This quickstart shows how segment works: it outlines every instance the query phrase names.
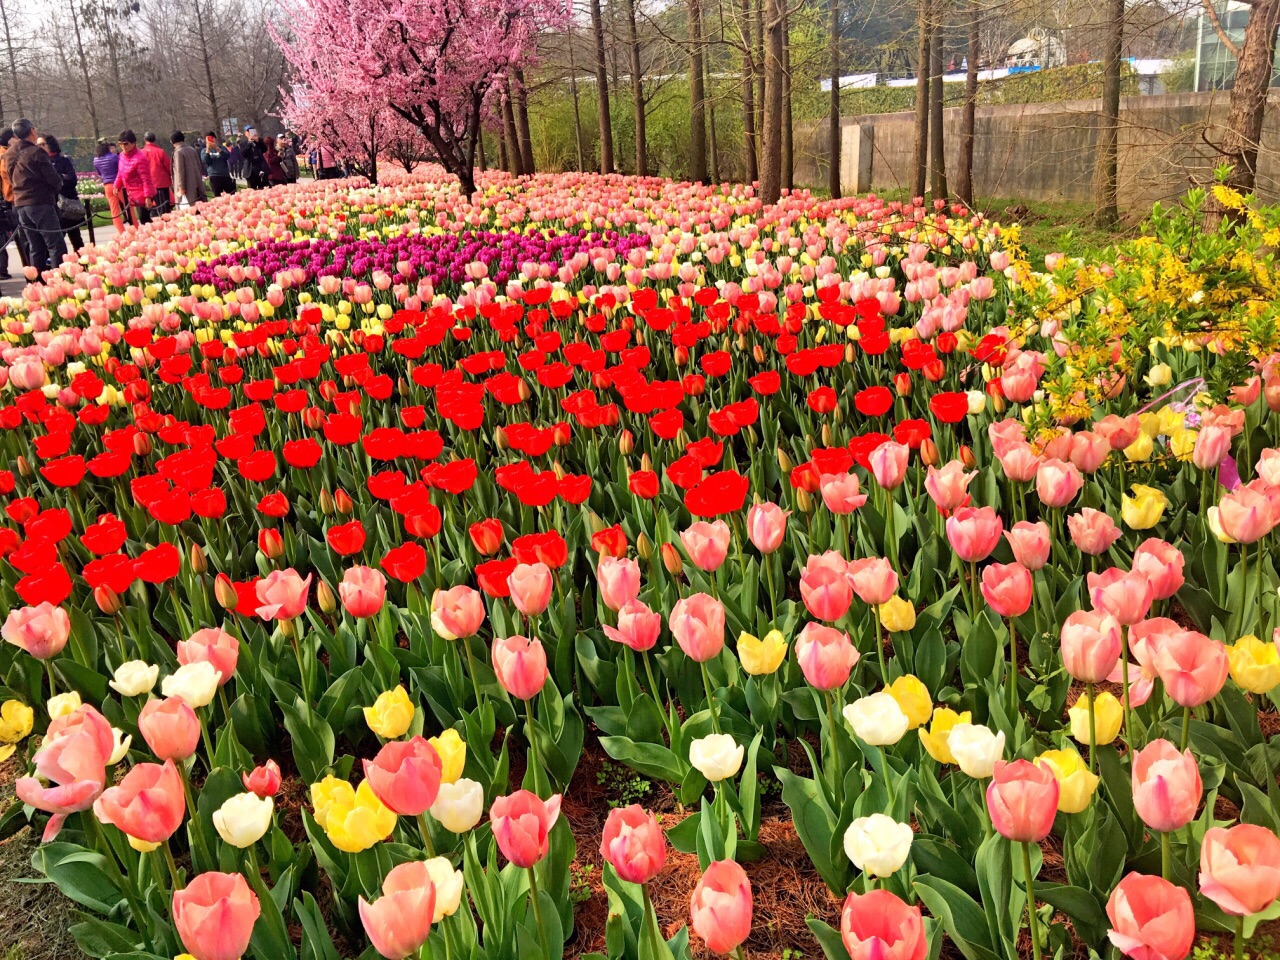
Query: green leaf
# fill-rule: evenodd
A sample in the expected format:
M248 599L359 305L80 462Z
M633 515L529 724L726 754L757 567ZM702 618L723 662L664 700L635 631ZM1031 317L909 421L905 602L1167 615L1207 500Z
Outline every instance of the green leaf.
M918 876L913 885L931 915L938 921L967 960L1000 960L993 945L982 907L960 888L939 877Z
M39 847L32 853L32 863L35 869L52 880L67 897L101 914L109 914L123 901L123 894L114 884L106 867L106 858L101 854L75 844L63 842L52 842Z

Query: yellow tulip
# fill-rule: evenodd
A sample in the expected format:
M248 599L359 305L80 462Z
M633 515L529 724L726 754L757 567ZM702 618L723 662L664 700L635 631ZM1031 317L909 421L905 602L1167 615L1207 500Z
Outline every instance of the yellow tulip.
M1099 777L1089 771L1079 753L1074 750L1065 749L1046 751L1036 758L1037 765L1047 766L1059 783L1058 811L1070 814L1080 813L1087 807L1098 785Z
M81 696L76 692L72 691L66 693L55 695L48 700L46 706L48 714L51 720L71 714L82 706Z
M908 729L915 729L927 723L933 713L933 703L930 693L923 683L913 675L908 674L898 678L884 689L891 695L908 719L909 723Z
M34 712L31 707L17 700L9 700L0 705L0 743L9 744L16 744L30 734L33 728Z
M920 739L926 750L935 761L946 764L952 764L956 762L949 746L950 731L958 724L970 724L972 719L970 711L958 713L947 707L938 707L933 711L931 726L927 729L921 727L918 731Z
M738 639L737 650L743 668L748 674L756 676L772 674L778 669L787 655L788 648L787 643L782 633L776 629L768 632L763 640L745 632L741 633Z
M1094 707L1096 744L1101 746L1112 743L1119 734L1123 719L1123 708L1119 700L1109 692L1095 694ZM1089 741L1089 711L1087 697L1082 697L1068 710L1071 737L1079 743L1088 745Z
M399 685L393 689L380 694L372 707L367 707L363 710L366 723L372 731L385 739L394 739L400 737L409 729L414 717L414 706L403 686Z
M1192 457L1199 431L1183 429L1177 429L1169 436L1169 447L1171 451L1179 461L1189 462Z
M442 782L453 784L462 776L465 767L466 745L455 728L447 728L439 736L428 739L429 745L433 747L440 758L442 766Z
M911 601L895 595L879 607L880 620L885 629L891 633L910 632L916 624L916 611Z
M1150 458L1154 448L1153 439L1144 431L1138 435L1134 442L1124 449L1124 455L1130 462L1144 462Z
M336 796L326 815L325 831L329 839L338 849L351 853L358 853L387 838L394 829L397 817L374 793L369 783L366 779L351 794L343 793Z
M1171 382L1172 374L1171 367L1165 363L1158 363L1153 366L1144 378L1148 385L1155 387L1162 387Z
M321 781L312 784L310 788L311 800L314 811L314 819L322 829L326 829L329 813L339 801L349 804L354 801L354 789L349 782L328 775Z
M1238 542L1223 530L1221 524L1219 510L1218 506L1213 506L1208 509L1206 518L1209 527L1216 539L1225 544L1232 544Z
M1159 522L1170 501L1162 491L1146 485L1136 484L1132 486L1133 498L1125 494L1122 498L1122 517L1126 525L1135 530L1149 529Z
M1178 431L1186 429L1186 415L1170 406L1166 406L1158 412L1157 417L1159 425L1157 433L1171 436Z
M1275 643L1263 643L1255 635L1242 636L1234 645L1227 646L1231 677L1242 689L1255 694L1266 694L1280 684L1280 652Z

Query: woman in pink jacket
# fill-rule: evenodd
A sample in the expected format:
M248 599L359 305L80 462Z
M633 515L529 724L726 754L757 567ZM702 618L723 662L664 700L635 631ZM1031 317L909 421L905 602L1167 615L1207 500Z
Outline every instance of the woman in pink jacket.
M133 223L138 225L150 222L150 208L154 202L156 191L150 175L150 158L138 148L136 134L131 130L124 130L119 137L120 154L116 184L117 190L124 190L126 209L131 210Z

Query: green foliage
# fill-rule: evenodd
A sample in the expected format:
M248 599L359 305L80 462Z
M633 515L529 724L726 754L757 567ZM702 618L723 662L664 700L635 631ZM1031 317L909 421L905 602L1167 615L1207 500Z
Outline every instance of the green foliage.
M609 796L610 807L624 807L634 803L642 803L652 791L652 783L647 779L631 771L627 766L604 760L596 776L597 784L604 787Z
M1169 67L1159 75L1168 93L1192 92L1195 88L1195 56L1194 51L1186 51L1173 57Z

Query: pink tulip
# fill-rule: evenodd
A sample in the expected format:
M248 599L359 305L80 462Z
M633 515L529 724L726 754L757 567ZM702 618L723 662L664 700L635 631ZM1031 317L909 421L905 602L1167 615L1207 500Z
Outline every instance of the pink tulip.
M491 807L490 818L494 836L503 855L517 867L528 868L540 861L548 853L548 835L560 815L561 795L557 794L544 802L534 793L524 790L519 790L509 795L496 798Z
M226 684L235 673L238 661L239 641L237 637L219 627L199 629L187 640L179 640L176 645L176 653L179 664L184 665L201 661L209 663L220 673L219 686Z
M1192 454L1192 462L1198 469L1205 470L1217 469L1230 452L1233 436L1231 428L1223 423L1202 425L1198 432Z
M811 621L802 629L795 642L797 660L808 683L817 689L825 691L841 687L847 682L853 667L859 660L859 653L853 646L847 633Z
M784 510L775 503L760 503L752 506L748 512L746 526L748 537L760 553L767 555L780 548L784 540L790 511Z
M888 601L898 590L898 576L886 558L862 558L848 564L848 578L851 582L854 591L863 602L872 606L878 606Z
M674 605L668 623L672 634L685 654L695 661L701 663L713 658L719 654L724 644L725 611L721 601L704 593L698 593L677 601Z
M1266 910L1280 895L1280 839L1270 830L1253 824L1239 824L1228 829L1217 827L1206 830L1201 847L1199 882L1201 893L1220 907L1225 913L1235 916L1246 916Z
M291 620L301 615L306 608L312 573L303 580L293 568L273 571L265 578L257 582L255 589L258 602L257 613L262 620Z
M694 523L680 534L681 542L691 562L699 569L705 572L714 572L725 560L731 540L731 530L723 520L717 520L713 522L699 521Z
M364 775L374 793L387 807L400 816L417 816L428 810L435 801L441 783L442 763L436 751L422 736L415 736L408 741L395 740L387 742L372 760L363 760Z
M206 872L195 877L185 888L174 892L172 900L172 912L175 927L186 951L198 960L239 960L246 951L261 908L257 896L239 873Z
M105 790L94 803L94 813L100 821L114 825L131 837L147 843L158 843L166 840L180 827L185 811L185 793L181 775L172 760L166 760L164 764L142 763L135 765L118 784Z
M377 615L382 609L385 601L386 581L385 576L379 571L366 566L355 566L346 570L338 589L342 604L347 613L358 619L370 618Z
M834 622L843 617L852 602L853 588L848 575L849 564L833 550L821 555L810 555L801 575L800 584L801 597L810 614L820 620Z
M273 759L268 759L265 764L257 766L250 772L242 775L242 782L246 790L261 798L275 796L279 790L282 782L281 769Z
M24 650L37 659L43 660L57 655L65 646L70 633L70 619L65 610L48 602L43 602L36 606L18 607L11 609L0 633L4 640Z
M1121 953L1136 960L1184 960L1190 951L1195 937L1195 917L1190 897L1186 890L1158 876L1130 873L1117 884L1107 902L1107 914L1112 924L1107 936Z
M864 896L852 891L846 899L841 913L840 930L842 941L852 960L923 960L929 954L920 906L909 906L890 890L874 889Z
M1179 706L1194 708L1214 698L1224 685L1229 672L1229 659L1223 644L1197 632L1179 630L1166 638L1154 651L1154 669L1164 684L1166 692Z
M199 743L201 731L200 722L191 706L179 696L162 699L150 699L143 707L137 720L139 730L152 752L158 759L182 761L194 754Z
M106 781L105 762L112 752L113 738L110 724L93 706L85 705L74 712L51 722L42 745L34 756L35 776L20 777L15 784L15 794L23 802L52 815L42 837L45 842L56 838L68 814L89 809L102 791Z
M615 612L638 597L641 584L641 571L637 562L630 559L606 556L601 558L597 568L597 578L601 600L607 608Z
M1122 531L1109 514L1087 507L1067 518L1067 524L1073 542L1077 548L1087 555L1096 556L1105 553L1120 536Z
M1151 584L1154 600L1167 600L1175 595L1185 582L1183 571L1185 563L1185 559L1180 551L1172 545L1158 538L1149 538L1140 545L1135 553L1132 568L1134 572L1143 574Z
M1053 508L1063 508L1077 496L1085 481L1079 470L1074 464L1056 459L1047 459L1039 465L1036 475L1036 485L1037 495L1046 506Z
M424 861L408 861L390 869L382 885L382 896L370 903L358 897L358 911L366 934L379 954L388 960L401 960L416 955L428 939L435 913L436 888Z
M1006 761L996 760L992 781L986 792L987 806L993 827L1003 836L1013 841L1037 843L1051 832L1059 798L1059 784L1051 770L1026 760Z
M1274 510L1269 499L1262 493L1250 487L1241 487L1221 499L1218 505L1218 516L1223 532L1236 541L1243 544L1252 544L1272 530L1275 524Z
M1122 647L1120 627L1116 620L1107 614L1080 610L1069 615L1061 627L1060 638L1064 668L1071 677L1085 683L1099 683L1107 679L1118 663Z
M1026 426L1018 419L1012 416L1006 419L992 422L988 427L987 432L993 451L998 458L1003 458L1008 451L1026 442Z
M1036 478L1040 465L1044 458L1036 453L1025 441L1013 446L998 456L1001 466L1009 480L1018 483L1026 483Z
M458 585L451 588L436 590L431 603L433 628L438 633L443 629L450 638L466 638L476 634L484 622L485 612L481 593L468 585Z
M984 560L990 555L999 541L1002 531L1002 520L991 507L962 507L946 520L947 538L958 557L963 561L972 563Z
M890 441L886 441L872 451L868 459L872 473L878 485L887 490L895 489L904 481L909 459L910 449L907 445Z
M752 889L744 870L733 860L723 860L710 863L691 895L691 929L704 941L711 952L719 954L729 954L744 942L750 933L752 921Z
M925 483L926 490L939 509L949 513L964 505L969 499L968 487L978 472L966 472L960 460L951 460L941 468L929 467Z
M866 503L867 495L860 493L860 484L857 476L849 473L825 474L820 478L820 489L824 504L833 513L840 515L848 515Z
M1190 750L1180 752L1168 740L1156 739L1135 754L1132 765L1133 806L1145 824L1152 830L1167 833L1181 828L1191 821L1196 814L1203 792L1201 777L1195 760Z
M1010 529L1003 533L1012 550L1015 560L1032 572L1042 569L1047 562L1051 548L1051 535L1048 525L1042 521L1035 522L1019 521Z
M541 561L534 564L518 564L507 579L512 601L519 611L526 616L537 616L546 610L551 598L553 587L553 576L548 566Z
M600 850L602 858L614 868L620 878L630 883L645 884L656 878L663 868L666 858L666 844L664 834L655 816L635 803L624 808L615 808L610 811L604 827Z
M1110 414L1094 424L1093 431L1105 437L1108 441L1112 450L1123 450L1133 444L1141 432L1141 423L1137 414L1122 418L1115 414Z
M1025 614L1030 607L1033 594L1033 581L1030 571L1017 562L1007 564L990 564L982 571L981 590L984 599L1000 617L1013 618Z
M618 610L617 627L606 625L602 628L608 638L639 652L651 649L656 643L661 631L661 615L653 611L643 602L637 599L628 601Z
M508 637L494 639L491 654L493 668L499 683L508 694L521 700L530 700L541 692L549 676L545 651L540 639L515 635Z
M1083 431L1073 435L1069 454L1071 462L1082 472L1089 474L1096 472L1105 462L1112 449L1109 440L1101 434L1093 431Z
M1113 567L1099 574L1090 572L1087 576L1087 584L1091 603L1095 610L1109 614L1122 625L1129 626L1137 623L1146 617L1153 599L1152 585L1147 577L1138 572L1127 572Z

